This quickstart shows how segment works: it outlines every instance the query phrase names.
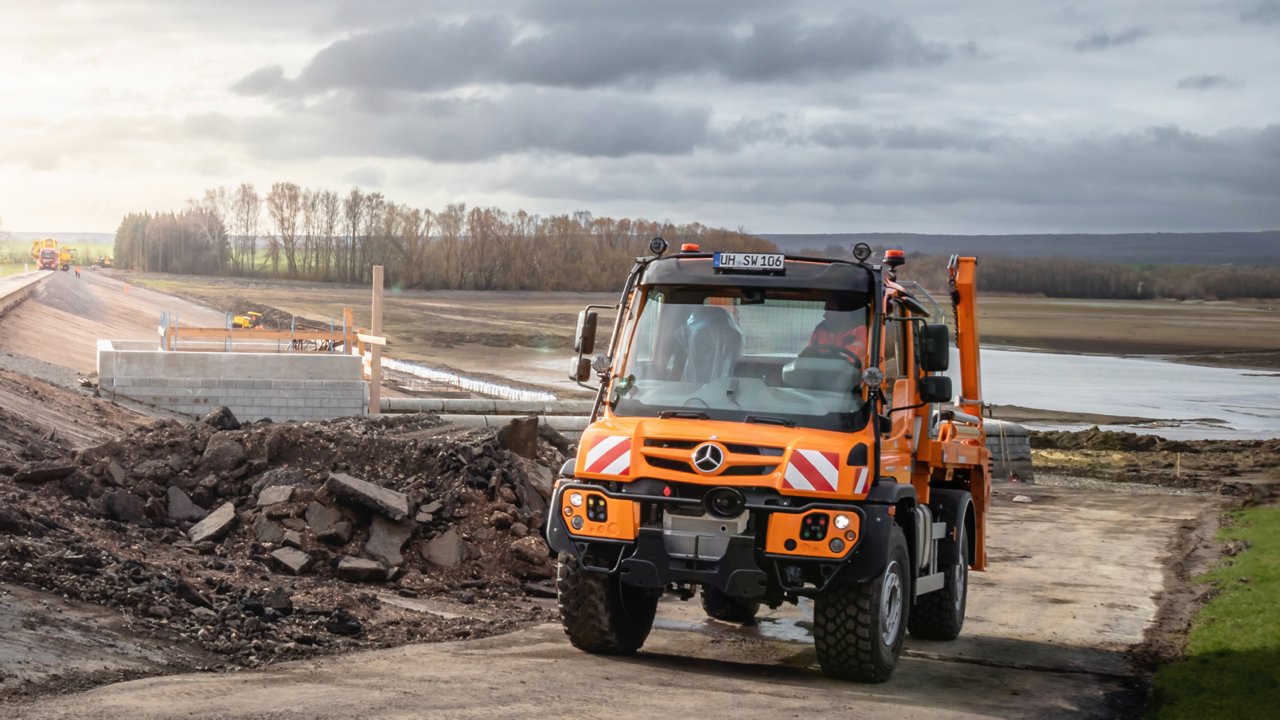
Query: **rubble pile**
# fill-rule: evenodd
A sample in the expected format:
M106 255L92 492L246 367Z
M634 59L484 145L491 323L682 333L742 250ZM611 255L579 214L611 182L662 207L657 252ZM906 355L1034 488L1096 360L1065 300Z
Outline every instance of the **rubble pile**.
M126 610L145 629L196 643L235 664L250 665L312 652L488 634L549 617L551 610L528 596L551 596L554 565L542 537L553 476L570 444L529 417L500 432L448 428L432 415L341 419L319 422L241 424L223 408L197 423L163 421L68 457L0 464L0 579ZM412 603L428 601L475 609L475 613L413 612Z
M1030 439L1037 474L1057 474L1181 488L1193 488L1225 494L1248 494L1238 483L1273 482L1280 480L1280 439L1256 440L1170 440L1157 435L1101 430L1097 426L1083 431L1032 431Z

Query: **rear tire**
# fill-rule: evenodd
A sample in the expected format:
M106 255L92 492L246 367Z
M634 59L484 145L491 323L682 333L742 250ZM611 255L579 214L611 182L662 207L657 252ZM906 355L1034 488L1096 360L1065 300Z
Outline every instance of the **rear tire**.
M891 531L886 567L879 577L863 582L834 581L816 598L814 616L815 649L823 672L832 678L875 683L887 681L895 668L905 639L912 590L910 561L905 537L901 528L895 525Z
M958 561L946 569L945 583L943 589L921 596L912 609L908 626L911 636L922 639L948 641L956 639L960 635L964 622L967 600L969 553L963 518L956 530Z
M753 622L762 604L758 601L732 597L717 589L704 586L700 592L702 605L707 615L713 619L733 623L744 624Z
M557 574L558 604L564 629L572 645L588 653L612 655L627 655L635 653L644 643L652 627L656 612L658 596L622 583L616 573L609 574L584 570L574 556L560 553Z

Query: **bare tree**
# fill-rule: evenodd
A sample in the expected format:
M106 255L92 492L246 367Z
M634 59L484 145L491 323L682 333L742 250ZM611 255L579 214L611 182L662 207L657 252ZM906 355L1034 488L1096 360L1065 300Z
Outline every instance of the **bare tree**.
M241 271L246 267L252 271L256 270L256 253L261 213L261 200L253 185L247 182L241 184L235 192L233 202L233 232L236 236L233 257L233 264L237 271Z
M355 277L357 246L360 242L360 235L365 215L366 195L357 187L352 189L343 202L343 214L345 235L346 239L342 258L339 264L342 269L341 279L348 282L353 281Z
M268 211L274 226L269 253L275 275L279 275L279 257L282 250L285 256L289 275L294 278L298 275L297 253L298 225L302 202L301 188L295 182L274 183L266 198Z
M331 279L331 270L335 248L335 239L341 211L341 202L337 193L330 191L322 191L319 199L320 209L320 230L323 239L321 245L321 259L319 267L319 278L324 279Z

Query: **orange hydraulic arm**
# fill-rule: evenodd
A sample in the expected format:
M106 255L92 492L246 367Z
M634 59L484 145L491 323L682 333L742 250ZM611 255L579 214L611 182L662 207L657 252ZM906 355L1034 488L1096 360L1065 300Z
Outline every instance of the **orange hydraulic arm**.
M982 416L982 402L977 303L975 290L976 278L976 258L952 256L949 265L951 296L955 320L955 331L961 371L961 389L960 406L963 412L976 416Z

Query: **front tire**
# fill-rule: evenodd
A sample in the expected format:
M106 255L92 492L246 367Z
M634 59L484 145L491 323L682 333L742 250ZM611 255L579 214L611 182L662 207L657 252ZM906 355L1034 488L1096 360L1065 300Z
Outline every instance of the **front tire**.
M880 577L864 582L834 581L816 598L814 616L815 649L823 672L833 678L863 682L880 683L888 680L896 666L905 639L912 589L909 558L905 536L896 524L891 531L886 567Z
M583 569L575 557L561 552L557 572L558 605L564 629L574 647L592 654L627 655L635 653L644 643L651 630L656 613L658 596L622 583L617 573L602 573Z
M957 562L948 567L943 589L921 596L912 609L908 627L912 636L921 639L947 641L954 640L960 635L964 623L967 601L969 554L964 522L956 526Z
M760 601L732 597L717 589L704 586L700 591L702 606L707 615L714 619L726 622L744 624L752 622L755 618L761 606Z

